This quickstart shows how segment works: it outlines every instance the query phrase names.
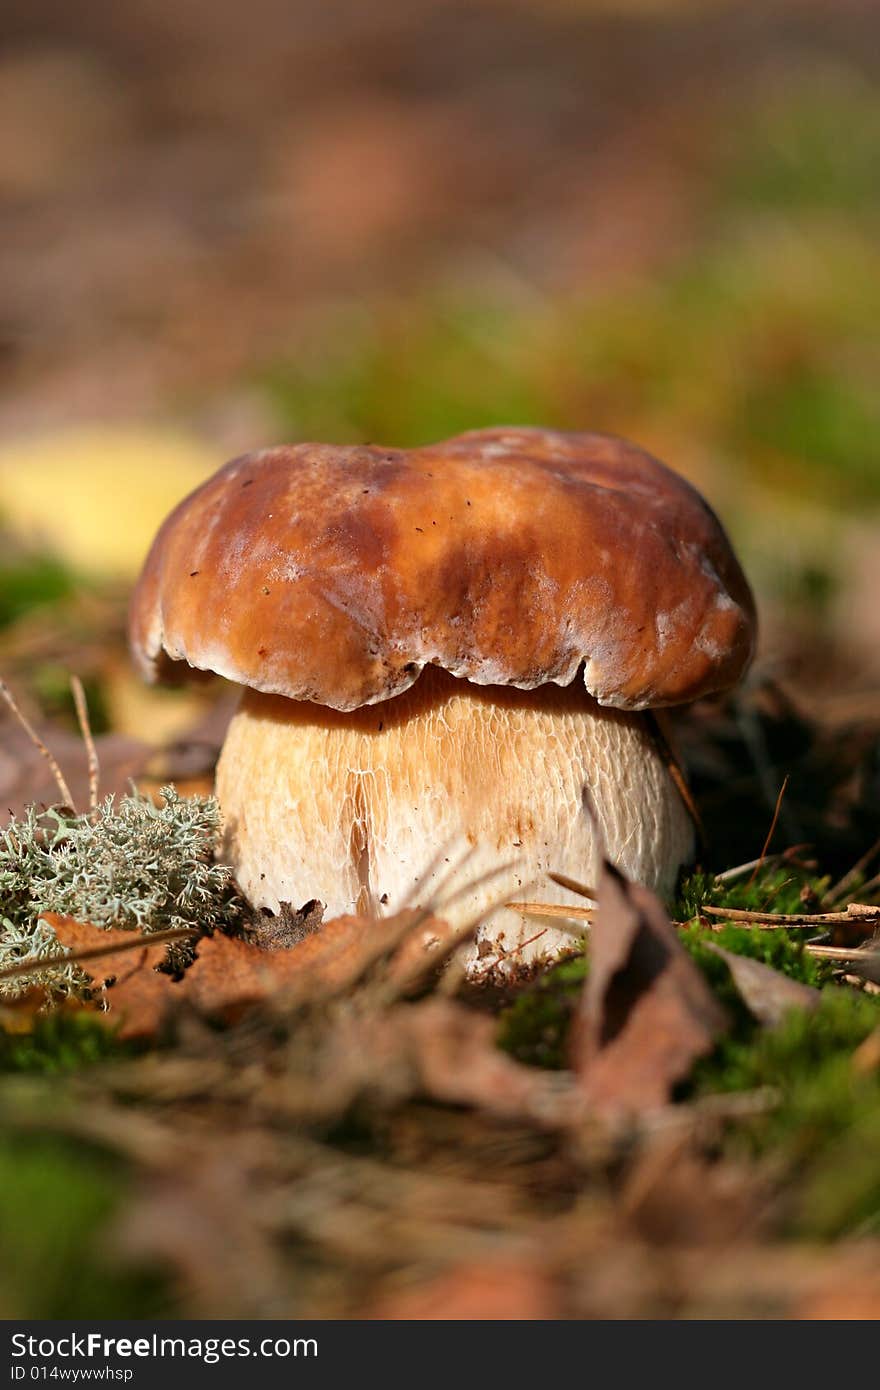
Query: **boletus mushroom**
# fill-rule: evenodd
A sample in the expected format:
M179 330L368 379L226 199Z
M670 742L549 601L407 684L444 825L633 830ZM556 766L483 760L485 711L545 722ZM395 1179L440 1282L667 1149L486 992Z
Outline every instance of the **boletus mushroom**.
M473 883L444 914L457 923L485 913L477 949L482 962L551 956L572 943L570 925L492 906L506 899L575 904L572 893L546 878L551 870L589 882L596 866L597 840L630 877L665 893L693 852L694 825L647 712L692 700L736 683L751 658L756 630L753 597L721 525L693 487L632 443L597 434L496 428L408 451L305 443L247 455L228 464L176 507L155 539L133 597L130 634L139 669L153 680L173 661L220 674L244 688L216 770L227 852L243 891L255 906L319 899L329 915L360 910L389 911L431 895L454 844L473 846L466 872ZM504 861L517 861L504 886L482 876ZM595 812L595 824L582 808L584 787Z

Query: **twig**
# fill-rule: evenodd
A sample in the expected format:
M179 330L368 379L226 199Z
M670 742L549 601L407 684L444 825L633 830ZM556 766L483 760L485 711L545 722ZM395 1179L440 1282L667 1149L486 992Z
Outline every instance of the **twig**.
M769 830L760 855L750 878L747 887L753 884L764 862L777 825L784 797L789 781L789 775L786 774L777 797L774 811Z
M0 980L8 979L37 973L56 966L64 966L141 947L167 943L201 934L199 928L178 928L156 933L134 935L130 941L87 948L73 953L26 959L14 965L0 970Z
M498 961L508 959L520 952L546 934L546 928L544 928L532 936L512 947L508 948L499 947L497 951Z
M876 949L869 950L864 947L844 948L821 945L808 942L804 946L804 951L816 957L851 962L857 962L880 954Z
M90 812L93 813L97 810L100 769L97 751L92 733L84 688L78 675L73 674L70 678L70 683L80 729L87 753L89 784L89 800Z
M811 927L815 925L828 925L844 923L851 923L855 920L869 921L880 920L880 906L850 904L846 911L808 914L780 914L762 911L754 911L711 906L702 906L700 913L732 921L747 922L762 927Z
M76 807L68 785L57 761L54 756L39 736L21 709L5 680L0 677L0 694L25 731L34 746L46 761L61 795L63 805L76 812Z

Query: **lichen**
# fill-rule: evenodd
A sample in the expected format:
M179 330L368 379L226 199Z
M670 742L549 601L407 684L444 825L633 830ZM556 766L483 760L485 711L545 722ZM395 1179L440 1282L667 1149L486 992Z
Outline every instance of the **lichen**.
M32 807L0 831L0 970L26 958L55 956L61 951L53 930L42 918L48 913L63 913L95 925L151 932L193 927L211 930L237 915L229 867L213 862L219 831L219 807L213 798L183 797L172 787L163 787L161 806L135 792L120 799L108 796L91 815L77 815L53 809L42 812ZM25 982L46 985L55 996L83 992L87 983L74 966L53 967ZM0 994L16 995L24 988L22 979L0 980Z

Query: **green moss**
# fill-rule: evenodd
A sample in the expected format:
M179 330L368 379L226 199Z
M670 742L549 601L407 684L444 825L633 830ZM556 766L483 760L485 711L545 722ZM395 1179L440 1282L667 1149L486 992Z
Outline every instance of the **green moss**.
M804 952L805 931L769 930L720 922L715 929L692 920L680 931L680 939L732 1017L735 1037L750 1038L755 1032L754 1019L744 1005L723 959L710 949L711 944L753 958L808 986L818 987L831 977L830 967ZM544 974L502 1013L499 1045L527 1064L556 1068L565 1066L567 1032L588 967L588 957L577 957L557 965ZM682 919L693 919L707 902L747 908L764 907L769 900L774 911L800 911L800 894L805 881L817 892L827 883L790 870L763 870L754 884L718 885L714 876L701 873L692 874L682 882L675 912Z
M775 1030L761 1028L743 1004L724 961L709 949L709 941L760 961L805 984L821 985L825 969L804 952L801 940L789 933L728 926L717 932L694 926L682 931L682 942L728 1011L732 1027L710 1056L699 1063L680 1098L692 1099L720 1092L752 1091L767 1087L778 1093L779 1103L768 1112L729 1127L725 1143L732 1152L750 1158L770 1154L781 1177L781 1224L791 1235L830 1238L880 1227L880 1075L859 1075L852 1063L853 1052L880 1023L880 999L837 987L825 988L817 1011L793 1010ZM568 1032L588 972L587 960L579 957L550 969L501 1014L499 1044L523 1063L550 1068L565 1067Z
M498 1039L500 1046L523 1063L553 1069L566 1067L566 1043L573 1013L581 994L588 969L585 956L576 956L558 964L540 977L503 1012L500 1019Z
M102 1061L130 1055L134 1050L133 1045L120 1042L104 1022L88 1014L60 1012L41 1016L36 1019L32 1031L24 1033L9 1033L0 1031L0 1071L49 1075L71 1072Z
M62 663L43 661L34 665L29 673L30 689L38 704L42 714L47 720L65 725L73 731L79 732L79 725L70 682L70 669ZM110 717L103 683L92 676L83 681L90 726L93 734L99 735L110 730Z
M73 576L61 562L46 556L18 555L10 561L0 561L0 629L8 626L35 608L54 603L71 596L76 586Z
M722 1042L713 1056L698 1066L693 1082L696 1094L773 1087L780 1095L779 1107L732 1130L728 1146L751 1155L771 1153L786 1172L786 1222L793 1234L830 1238L880 1225L880 1075L860 1075L852 1065L853 1052L880 1024L880 1000L834 987L826 989L816 1012L793 1011L776 1030L753 1029L748 1037L734 1035Z
M827 963L816 959L804 950L804 932L795 930L787 931L778 929L768 930L728 923L714 929L691 925L680 932L680 940L708 976L712 979L714 971L707 961L720 958L708 948L713 944L731 952L756 960L793 979L818 988L830 978L830 968Z
M811 491L824 504L856 504L880 499L880 410L872 383L852 371L848 363L814 361L779 363L767 377L751 381L743 395L737 428L740 445L761 450L765 469L786 469L785 459L797 458L800 468L810 474Z
M150 1271L132 1273L115 1268L101 1252L106 1228L127 1193L123 1167L95 1150L48 1135L6 1135L0 1142L0 1247L5 1255L0 1265L0 1311L5 1318L111 1318L156 1316L167 1310L167 1296L158 1275Z
M683 876L675 900L671 905L671 914L676 921L689 922L698 917L704 906L723 907L739 910L792 914L805 912L803 894L817 902L828 888L829 879L796 867L771 865L760 869L754 879L747 873L732 882L719 882L715 875L699 871Z
M535 323L528 323L512 309L486 301L437 300L410 307L389 306L367 320L353 314L337 327L332 347L272 366L259 377L283 429L295 437L366 441L405 447L430 442L470 429L505 423L548 424L559 417L534 355Z
M719 161L719 194L724 203L751 210L757 208L794 213L813 208L846 211L853 215L876 209L880 200L876 172L880 164L880 104L874 90L850 73L812 70L773 84L772 90L754 102L745 121L740 110L726 159Z

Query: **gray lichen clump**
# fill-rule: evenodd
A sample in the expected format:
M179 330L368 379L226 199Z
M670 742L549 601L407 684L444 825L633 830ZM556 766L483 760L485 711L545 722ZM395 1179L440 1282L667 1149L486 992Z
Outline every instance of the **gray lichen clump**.
M237 913L229 867L213 862L219 831L219 808L214 798L182 797L171 787L162 788L162 806L135 793L117 800L110 796L89 816L32 808L0 830L0 970L26 958L54 956L61 950L52 929L41 919L45 913L63 913L94 925L153 932L192 927L211 930ZM0 994L13 995L35 982L50 986L54 993L80 992L84 981L74 967L54 967L42 975L0 980Z

